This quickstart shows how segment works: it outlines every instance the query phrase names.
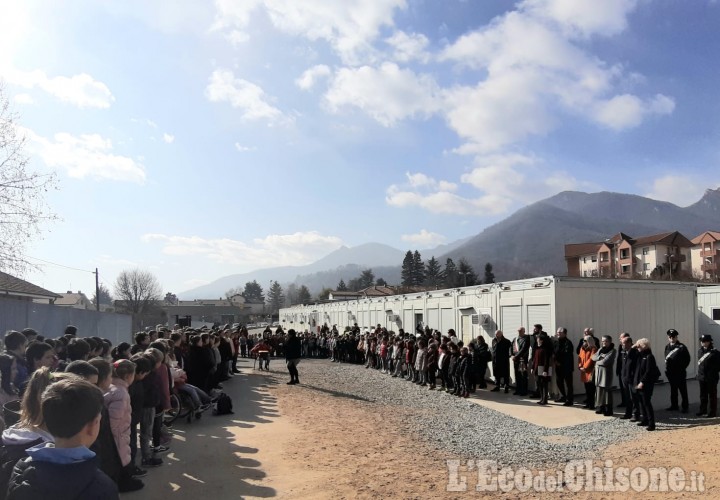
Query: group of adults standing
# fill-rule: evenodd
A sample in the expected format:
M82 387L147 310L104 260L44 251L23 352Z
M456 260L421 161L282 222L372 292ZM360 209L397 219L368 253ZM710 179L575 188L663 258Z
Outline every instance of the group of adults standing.
M553 340L547 335L540 324L535 324L531 335L527 334L524 327L519 327L516 338L511 341L498 329L491 345L493 373L496 386L491 390L509 392L511 362L514 368L515 388L514 395L536 397L540 405L548 405L550 383L554 376L559 394L555 401L569 407L574 405L574 370L577 365L585 391L584 407L606 416L613 416L614 405L613 396L614 381L616 376L623 400L618 407L625 407L625 412L620 418L636 422L650 431L655 430L655 414L652 402L654 388L661 375L648 339L642 338L634 342L628 333L622 332L619 337L620 348L616 349L611 336L596 338L592 328L586 328L576 348L567 337L567 328L559 327ZM688 348L678 340L679 334L676 329L668 329L668 343L665 348L665 373L671 389L670 404L666 411L688 412L687 371L691 358ZM700 385L700 406L697 416L717 417L717 386L720 370L720 352L714 349L711 335L704 335L700 338L702 346L698 353L698 381ZM535 391L529 395L529 379L534 381Z

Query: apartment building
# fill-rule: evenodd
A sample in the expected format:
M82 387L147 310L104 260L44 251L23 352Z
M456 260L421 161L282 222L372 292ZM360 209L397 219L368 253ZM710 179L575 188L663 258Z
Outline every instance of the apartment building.
M692 265L693 275L701 279L715 282L720 281L720 271L718 265L718 261L720 258L720 232L714 231L706 231L693 239L692 258Z
M675 231L635 238L621 232L601 242L570 244L565 245L565 257L569 276L578 277L636 278L664 277L668 278L692 275L692 253L693 243L680 233Z

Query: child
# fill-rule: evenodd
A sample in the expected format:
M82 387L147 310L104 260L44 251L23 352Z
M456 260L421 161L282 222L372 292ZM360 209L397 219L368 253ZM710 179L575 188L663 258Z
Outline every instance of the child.
M99 389L86 381L78 379L66 379L53 384L43 393L41 406L45 426L54 439L54 443L46 443L27 449L29 458L20 461L15 465L8 489L7 500L32 498L54 498L119 499L117 487L110 478L98 469L94 453L88 449L98 436L103 405L103 396Z
M128 389L134 380L136 367L134 363L128 360L122 359L112 364L112 382L104 396L105 403L110 421L110 427L123 470L120 477L119 488L121 492L138 490L145 487L141 480L131 477L135 469L130 470L131 456L131 449L130 444L132 411L130 397Z
M142 420L144 407L144 391L143 380L151 370L152 366L150 360L140 353L132 356L131 360L135 366L135 374L134 381L130 386L128 390L130 397L131 408L130 441L130 454L131 460L128 469L131 475L135 477L140 477L145 476L148 472L136 466L136 461L138 437L138 428Z
M153 432L156 414L156 407L161 404L162 392L162 381L159 375L164 356L161 351L151 348L145 351L146 357L151 360L152 366L151 370L143 380L143 386L144 390L143 399L144 401L142 418L140 422L140 442L142 457L142 467L153 467L162 465L162 459L156 457L154 449L152 448Z

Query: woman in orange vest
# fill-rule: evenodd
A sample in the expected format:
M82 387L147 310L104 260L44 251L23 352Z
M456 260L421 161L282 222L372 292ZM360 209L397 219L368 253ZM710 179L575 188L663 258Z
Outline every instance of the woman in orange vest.
M597 348L591 336L585 336L579 353L578 364L580 372L581 380L584 384L586 397L584 408L595 409L595 384L593 378L595 362L591 359L597 350Z

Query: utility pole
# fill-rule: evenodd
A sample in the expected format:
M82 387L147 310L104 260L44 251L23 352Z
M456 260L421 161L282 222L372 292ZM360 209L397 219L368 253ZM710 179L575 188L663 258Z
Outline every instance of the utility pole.
M99 279L98 268L96 268L94 274L95 274L96 300L96 311L100 312L100 296Z

